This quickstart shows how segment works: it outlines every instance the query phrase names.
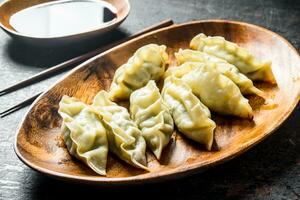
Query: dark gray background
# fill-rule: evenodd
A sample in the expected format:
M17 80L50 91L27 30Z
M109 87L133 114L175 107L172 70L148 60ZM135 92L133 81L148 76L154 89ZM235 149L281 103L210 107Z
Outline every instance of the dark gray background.
M0 120L0 199L53 199L57 197L76 198L74 197L93 195L94 198L129 197L133 199L153 198L164 197L170 199L198 199L202 198L221 199L299 199L300 191L300 181L299 136L300 126L299 119L300 107L299 105L285 123L269 138L241 156L225 164L216 167L206 172L187 178L161 184L136 186L127 188L106 189L87 186L70 184L48 178L30 169L18 160L13 150L13 144L16 130L19 123L28 108L23 109ZM118 30L102 38L82 44L74 44L57 48L41 48L24 45L13 40L0 30L0 89L12 84L62 61L88 51L112 40L137 31L167 18L171 18L178 23L193 20L216 18L238 20L252 23L266 27L284 36L299 50L300 46L300 1L272 0L251 1L247 0L192 0L188 1L172 0L131 0L132 9L130 15ZM5 109L30 96L45 89L57 79L60 75L0 98L0 111Z

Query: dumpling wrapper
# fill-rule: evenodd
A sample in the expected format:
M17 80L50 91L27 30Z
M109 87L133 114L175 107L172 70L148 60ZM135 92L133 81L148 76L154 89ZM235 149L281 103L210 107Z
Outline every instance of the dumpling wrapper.
M182 76L182 80L190 86L194 94L199 97L202 102L210 109L220 114L238 116L244 118L253 119L253 112L251 107L247 99L243 97L238 87L228 78L222 74L218 72L215 65L206 63L198 63L198 67L190 72ZM182 65L189 65L189 63L185 63Z
M80 160L84 162L93 170L97 173L101 175L106 175L106 168L108 149L108 143L107 138L106 131L99 117L95 111L91 107L76 99L67 96L63 96L59 104L59 108L58 112L63 119L62 128L62 132L65 143L70 154L74 156Z
M142 132L142 134L148 146L155 155L157 159L160 159L163 148L168 144L171 138L174 129L174 125L170 110L163 100L157 87L155 82L152 79L147 85L133 92L130 97L130 110L131 116Z
M157 81L162 77L165 70L165 66L168 60L168 55L166 52L166 46L162 45L160 46L156 44L148 44L138 49L134 54L128 61L116 70L110 89L109 96L110 94L110 99L114 101L119 100L125 100L129 98L131 93L135 90L140 88L146 85L149 80L153 80Z
M234 65L244 74L252 80L257 80L264 81L272 83L277 83L273 74L270 61L265 62L261 61L253 56L249 51L241 47L234 43L225 40L224 37L217 36L211 37L212 36L207 37L204 33L200 33L191 40L190 44L190 48L196 50L201 51L225 60L229 63Z
M102 90L95 96L92 105L103 118L105 129L106 127L109 147L110 152L111 151L124 161L136 167L144 169L149 170L146 166L146 157L145 153L146 149L146 143L140 131L137 126L130 118L130 116L126 108L119 106L115 103L109 100L109 95L106 91Z
M221 73L226 76L234 82L240 89L243 94L256 94L260 96L263 96L263 92L254 86L253 83L248 77L241 73L239 71L235 66L222 59L216 57L203 52L186 49L184 50L180 49L175 55L177 61L179 65L180 65L186 62L200 62L202 63L211 62L215 63L216 67L217 70ZM170 70L176 70L176 68L172 69L171 67Z
M200 100L193 94L191 88L180 79L173 76L170 76L165 79L162 95L164 100L171 109L172 115L175 123L180 132L184 134L187 137L195 141L205 145L207 150L211 150L212 145L214 137L214 130L216 126L215 122L209 118L211 117L210 112L206 106L202 104Z

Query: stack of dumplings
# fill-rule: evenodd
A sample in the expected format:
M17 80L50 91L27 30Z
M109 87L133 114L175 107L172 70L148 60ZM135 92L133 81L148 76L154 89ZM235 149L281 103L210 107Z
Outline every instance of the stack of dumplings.
M256 58L249 52L245 49L240 47L236 44L225 40L224 37L216 36L212 37L208 37L204 34L200 33L191 40L190 44L190 48L194 50L201 51L219 58L224 60L231 64L235 65L239 70L239 71L247 76L252 80L257 80L264 81L272 83L276 83L271 67L271 62L268 61L266 62L261 61Z
M169 60L165 45L149 44L138 49L128 61L117 69L108 92L102 90L95 96L92 104L88 105L72 97L63 96L59 105L59 113L63 119L62 126L63 139L70 154L83 162L93 170L100 175L106 175L106 167L108 150L127 163L135 167L150 171L147 166L146 149L147 147L159 161L163 154L163 149L170 143L175 127L187 138L197 142L207 150L211 151L214 140L214 132L217 124L211 119L211 111L224 115L230 115L252 120L253 116L253 111L247 98L243 96L249 94L263 96L263 92L254 86L253 81L257 80L272 83L276 83L271 67L271 62L264 62L257 59L245 49L218 36L208 37L202 33L193 38L190 43L190 49L180 49L175 55L178 66L172 66L166 70ZM129 111L116 103L124 100L130 101ZM164 83L160 93L157 82L164 79Z

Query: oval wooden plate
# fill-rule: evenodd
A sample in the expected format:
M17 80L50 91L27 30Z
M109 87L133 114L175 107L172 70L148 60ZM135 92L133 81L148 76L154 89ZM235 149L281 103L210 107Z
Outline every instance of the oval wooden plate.
M231 159L240 154L264 139L278 128L289 115L299 101L300 81L300 57L292 45L282 37L266 29L253 25L240 22L216 20L191 22L158 30L142 36L118 46L89 60L77 67L38 98L31 107L20 126L16 138L15 151L18 156L25 164L38 171L57 178L73 181L106 185L112 185L158 181L173 178L177 178L185 175L194 173ZM256 85L266 93L267 102L255 96L249 96L250 102L254 110L254 120L250 121L237 118L212 115L217 124L216 137L220 150L211 152L205 151L203 147L185 138L181 134L176 132L170 143L164 151L160 164L151 153L147 152L148 165L151 169L150 173L130 166L117 158L113 155L109 154L107 169L107 177L99 176L83 164L70 156L60 135L61 119L57 112L60 99L64 94L76 97L87 103L91 103L94 96L99 90L108 90L115 71L123 63L140 47L149 43L165 44L168 48L168 52L171 58L171 64L175 64L173 53L180 48L187 48L191 38L201 32L210 35L220 35L248 49L260 58L273 60L273 71L277 81L277 86L261 83Z

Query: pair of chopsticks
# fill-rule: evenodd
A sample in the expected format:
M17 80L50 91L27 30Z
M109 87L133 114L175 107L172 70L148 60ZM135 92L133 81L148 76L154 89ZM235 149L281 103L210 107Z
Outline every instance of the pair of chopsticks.
M126 42L139 36L152 31L155 30L173 25L173 21L169 19L161 22L145 29L138 32L128 37L112 43L105 46L97 49L90 52L71 59L66 61L62 63L49 68L41 72L26 79L4 89L0 91L0 96L2 96L9 93L25 87L32 84L48 78L59 73L75 67L77 65L88 59L97 55L105 51L122 43ZM15 105L0 113L0 119L22 108L31 104L42 92L41 92L19 103L19 104Z

